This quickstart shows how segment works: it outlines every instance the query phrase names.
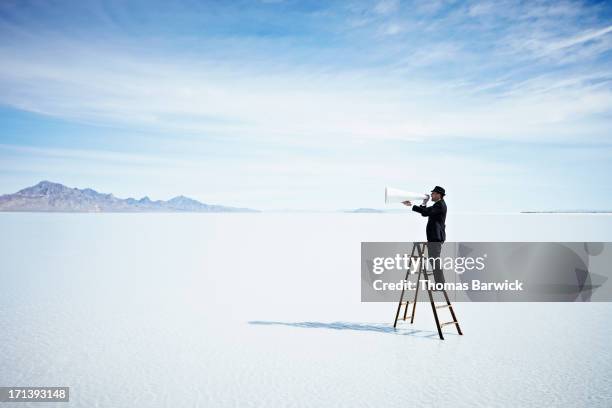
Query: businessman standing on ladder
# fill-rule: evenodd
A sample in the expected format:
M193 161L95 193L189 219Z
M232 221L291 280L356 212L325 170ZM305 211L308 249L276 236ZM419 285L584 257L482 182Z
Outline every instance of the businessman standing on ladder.
M447 208L444 198L445 194L445 189L439 186L435 186L435 188L431 191L431 198L434 203L431 207L427 207L430 195L427 195L421 206L413 205L409 200L402 203L412 208L412 210L419 213L424 217L429 217L426 228L428 257L438 259L438 261L433 261L433 274L436 283L444 283L445 281L442 269L441 260L439 260L442 244L445 240L446 236L445 231L445 223Z

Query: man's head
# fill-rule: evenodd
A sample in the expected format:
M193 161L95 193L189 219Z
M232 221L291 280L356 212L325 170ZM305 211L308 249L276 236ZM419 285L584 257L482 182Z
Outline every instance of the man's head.
M439 186L435 186L433 190L431 192L431 197L432 201L436 202L444 198L445 194L445 189Z

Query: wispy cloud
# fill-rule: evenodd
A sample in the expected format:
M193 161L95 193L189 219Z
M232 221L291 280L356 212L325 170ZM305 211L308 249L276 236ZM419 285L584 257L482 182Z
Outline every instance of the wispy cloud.
M87 47L51 40L46 43L61 51L48 55L41 49L27 50L1 47L0 52L7 57L0 70L0 83L4 91L0 99L5 104L51 116L96 123L113 122L143 127L233 137L274 139L280 137L319 139L337 138L418 140L439 136L522 138L526 134L551 138L551 130L560 135L582 131L581 125L573 120L609 109L610 91L576 77L559 80L554 90L549 86L536 88L532 79L529 86L516 87L501 100L496 92L474 95L469 81L458 87L448 87L448 80L404 79L398 73L420 66L428 67L461 54L455 46L432 47L431 52L419 51L409 57L397 74L382 76L383 70L372 68L357 70L351 67L331 73L323 72L308 73L308 67L296 67L279 75L246 70L232 62L201 61L195 66L177 56L170 62L134 52L126 53L102 49L92 52ZM539 126L550 124L552 114L565 130L560 134L553 128L543 129ZM79 63L67 66L64 61L73 58ZM500 118L509 124L502 129L498 126ZM576 105L576 98L590 103Z
M374 10L376 13L385 15L396 12L399 10L400 6L400 1L398 0L381 0L374 6Z
M553 51L575 46L586 42L594 40L604 36L612 31L612 25L602 29L596 30L589 30L585 32L579 34L567 39L549 45L548 50Z

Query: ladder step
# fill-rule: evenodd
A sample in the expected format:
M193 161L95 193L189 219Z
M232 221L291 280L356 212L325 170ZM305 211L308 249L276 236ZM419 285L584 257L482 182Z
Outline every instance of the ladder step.
M411 319L411 317L413 316L410 315L406 316L406 318L401 317L403 316L398 317L398 321L403 320L407 320Z
M459 323L456 321L452 321L450 322L446 322L441 324L440 326L443 327L448 325L457 324Z
M446 304L444 305L440 305L436 306L436 309L447 308L447 307L450 308L453 306L450 304Z

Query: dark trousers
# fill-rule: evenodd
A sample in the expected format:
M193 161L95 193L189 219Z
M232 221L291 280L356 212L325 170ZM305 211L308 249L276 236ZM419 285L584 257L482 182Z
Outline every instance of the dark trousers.
M435 259L430 259L430 264L433 271L434 279L436 283L445 283L442 266L443 267L442 261L440 258L441 250L443 242L427 242L428 258L437 258Z

